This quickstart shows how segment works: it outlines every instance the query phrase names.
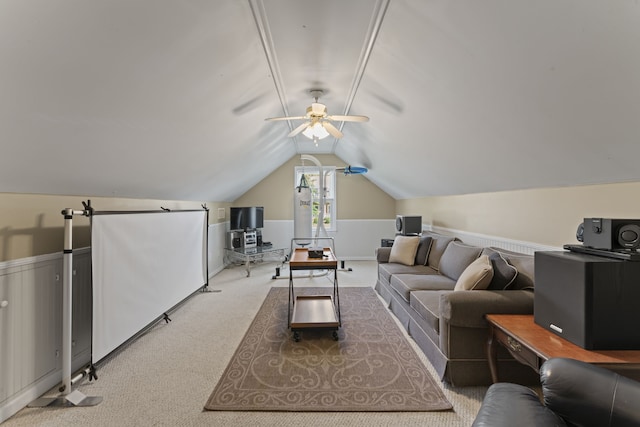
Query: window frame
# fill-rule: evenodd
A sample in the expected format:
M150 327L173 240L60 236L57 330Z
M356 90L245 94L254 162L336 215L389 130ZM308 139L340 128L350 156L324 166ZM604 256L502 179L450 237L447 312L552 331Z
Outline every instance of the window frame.
M325 177L324 186L326 190L324 198L325 206L329 205L328 212L326 208L324 214L325 222L324 229L328 232L333 232L337 231L337 225L336 214L337 210L336 183L336 166L323 166L322 169ZM299 185L301 176L303 174L307 175L307 179L311 189L312 197L312 207L318 206L319 202L319 167L315 166L295 166L294 171L294 188ZM316 234L318 213L316 209L312 208L312 233ZM329 222L325 221L329 215ZM329 194L333 197L328 197Z

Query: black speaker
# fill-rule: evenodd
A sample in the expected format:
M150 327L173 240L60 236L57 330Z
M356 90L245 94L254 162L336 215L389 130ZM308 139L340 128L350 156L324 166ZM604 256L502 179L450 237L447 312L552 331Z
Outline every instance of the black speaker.
M535 253L534 321L541 326L583 348L591 350L640 350L640 335L636 328L640 321L640 311L637 306L640 299L640 263L572 252L548 252L540 251Z
M397 234L406 235L416 235L422 232L422 216L414 216L396 215L396 228Z
M636 219L619 219L597 218L585 218L583 224L583 245L593 248L608 250L616 250L623 249L634 250L640 247L640 220Z
M637 249L640 245L640 225L636 224L626 224L618 228L617 237L617 241L620 246L626 249Z
M385 238L381 239L381 247L392 247L395 239L383 239Z
M235 249L239 248L243 246L243 232L239 231L229 231L228 233L227 231L226 247L229 249Z

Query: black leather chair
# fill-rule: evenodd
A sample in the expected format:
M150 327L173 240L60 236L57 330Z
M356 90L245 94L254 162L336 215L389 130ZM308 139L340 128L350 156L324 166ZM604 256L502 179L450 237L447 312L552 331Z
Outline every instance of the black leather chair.
M613 427L640 426L640 383L605 369L572 359L554 358L544 363L540 370L540 374L543 398L542 402L534 391L521 385L506 383L496 383L489 387L477 416L472 427L553 426L582 426Z

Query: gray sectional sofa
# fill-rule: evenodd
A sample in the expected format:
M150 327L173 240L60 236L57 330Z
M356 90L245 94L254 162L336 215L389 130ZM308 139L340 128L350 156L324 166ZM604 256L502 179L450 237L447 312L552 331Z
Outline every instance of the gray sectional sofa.
M534 256L493 248L484 248L468 245L453 237L425 231L422 236L413 262L389 262L393 248L383 247L377 249L378 275L375 289L388 305L392 312L425 354L443 380L457 386L488 385L492 383L486 355L488 328L484 315L490 313L533 314L533 286ZM501 381L509 381L524 384L537 384L538 376L533 370L515 361L502 347L498 353ZM470 265L479 259L491 261L493 274L485 290L458 290L456 285L463 274L467 278Z

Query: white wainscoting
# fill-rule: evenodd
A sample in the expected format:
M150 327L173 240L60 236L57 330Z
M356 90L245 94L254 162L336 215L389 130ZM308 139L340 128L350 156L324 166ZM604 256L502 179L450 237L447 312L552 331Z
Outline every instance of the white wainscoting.
M395 220L337 220L336 231L327 232L328 237L334 237L335 250L337 257L342 260L375 260L375 249L380 246L382 238L392 238L395 234ZM292 220L265 220L262 232L263 241L271 241L274 247L291 248L291 240L294 236L294 225Z
M6 306L0 308L0 423L61 382L62 310L62 252L4 262L0 262L0 304L5 301ZM74 250L73 263L73 316L72 323L73 349L72 368L75 372L91 362L91 329L92 309L91 286L91 252L89 248ZM208 247L209 279L224 268L223 251L228 223L210 225L208 229Z
M395 220L338 220L336 232L328 232L329 237L333 237L338 257L345 260L370 260L375 259L375 249L379 247L383 238L393 238L395 234ZM562 248L523 241L428 225L423 224L423 230L430 230L442 234L454 236L466 243L472 245L486 247L492 246L527 254L532 254L536 251L551 251L562 250ZM263 232L263 240L272 242L274 246L289 248L293 237L293 221L285 220L265 221Z
M423 226L423 230L431 230L437 233L454 236L466 243L470 245L486 247L496 247L516 252L527 254L532 254L537 251L554 251L563 250L563 248L516 240L470 232L434 226Z
M224 250L226 243L226 233L229 227L229 222L224 223L210 224L208 228L208 274L210 279L218 273L224 268Z
M5 302L0 309L0 423L61 382L62 310L62 254L58 253L0 263L0 303ZM72 331L73 343L72 370L78 370L90 362L91 288L91 259L89 249L74 250L73 267L73 320Z

